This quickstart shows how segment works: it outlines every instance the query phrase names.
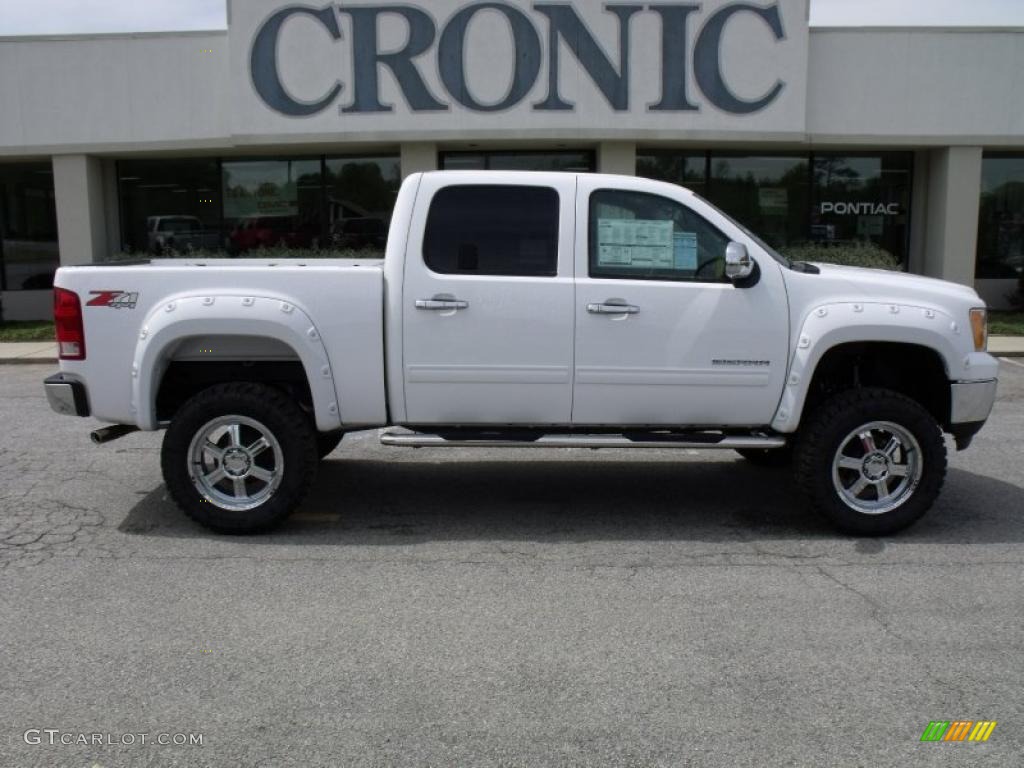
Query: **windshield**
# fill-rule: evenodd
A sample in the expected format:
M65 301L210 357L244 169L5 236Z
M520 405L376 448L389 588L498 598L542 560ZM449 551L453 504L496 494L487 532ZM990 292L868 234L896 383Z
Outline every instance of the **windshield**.
M725 212L702 197L694 192L694 197L711 206L758 245L774 259L788 268L792 268L792 261L767 243L759 236L744 225Z

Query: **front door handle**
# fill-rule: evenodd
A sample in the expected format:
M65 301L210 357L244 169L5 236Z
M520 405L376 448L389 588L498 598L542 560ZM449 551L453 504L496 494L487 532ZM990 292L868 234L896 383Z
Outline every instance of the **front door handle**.
M415 301L415 306L418 310L441 311L449 311L467 309L469 305L467 301L452 299L438 299L421 299Z
M640 310L637 306L628 304L608 303L589 303L587 306L587 311L592 314L607 315L621 315L625 314L629 315L638 314Z

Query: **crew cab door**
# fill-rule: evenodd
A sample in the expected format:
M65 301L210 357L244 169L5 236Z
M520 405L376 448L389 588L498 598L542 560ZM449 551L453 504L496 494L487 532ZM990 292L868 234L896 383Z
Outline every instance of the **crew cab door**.
M484 425L567 425L571 419L573 324L573 244L575 209L575 176L557 174L495 174L494 178L451 174L425 174L420 185L409 236L403 284L403 368L407 424Z
M701 426L770 424L780 398L786 374L788 350L788 306L780 265L728 219L685 190L639 180L616 180L612 190L607 179L580 176L578 185L576 255L576 336L573 423L577 425L650 425ZM725 250L730 241L742 242L758 264L754 283L742 288L725 278Z

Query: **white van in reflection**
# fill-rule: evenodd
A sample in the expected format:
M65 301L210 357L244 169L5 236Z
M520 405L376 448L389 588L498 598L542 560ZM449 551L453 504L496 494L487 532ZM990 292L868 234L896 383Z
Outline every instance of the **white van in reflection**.
M207 229L198 217L182 215L164 215L147 217L147 230L148 250L154 253L177 252L186 252L191 250L206 249L216 250L220 246L218 229Z

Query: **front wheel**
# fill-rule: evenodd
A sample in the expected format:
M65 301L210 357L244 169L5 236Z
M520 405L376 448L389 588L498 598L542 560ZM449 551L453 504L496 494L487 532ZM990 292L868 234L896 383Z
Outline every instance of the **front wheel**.
M945 477L947 462L945 443L938 423L920 404L896 392L878 388L864 388L842 392L818 407L808 418L798 439L794 467L797 482L815 509L844 531L859 535L886 535L904 529L920 518L934 503Z
M161 462L167 488L175 502L191 518L217 532L239 534L261 532L279 523L296 507L312 485L318 462L316 433L309 419L292 399L276 388L250 383L219 384L197 394L180 408L163 439Z

